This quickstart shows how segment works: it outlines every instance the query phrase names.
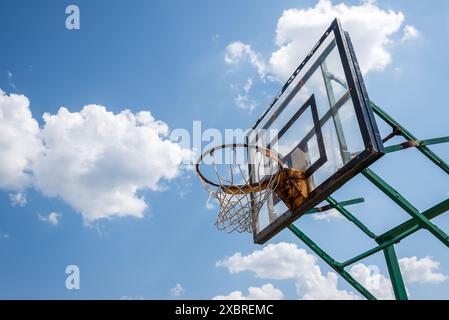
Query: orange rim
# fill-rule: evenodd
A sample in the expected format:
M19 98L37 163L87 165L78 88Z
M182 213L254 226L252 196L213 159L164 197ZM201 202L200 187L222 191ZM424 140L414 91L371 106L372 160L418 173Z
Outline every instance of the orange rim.
M280 170L284 167L284 162L280 159L278 155L272 151L266 148L255 145L245 144L224 144L209 149L203 152L196 164L195 169L198 175L202 181L213 186L222 188L225 192L229 189L232 194L234 192L230 190L238 190L236 189L249 190L245 193L253 192L250 190L257 189L261 189L264 182L270 180L273 176L269 176L258 182L255 182L250 184L234 185L218 184L206 178L200 171L199 166L205 157L210 154L217 150L228 148L253 148L260 152L265 156L277 162Z

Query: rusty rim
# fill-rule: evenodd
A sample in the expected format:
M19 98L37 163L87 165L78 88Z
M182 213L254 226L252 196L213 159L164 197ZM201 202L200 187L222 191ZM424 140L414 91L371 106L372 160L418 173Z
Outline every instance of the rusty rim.
M252 148L260 152L265 156L277 162L279 167L279 171L276 175L283 169L284 163L279 157L276 153L266 148L255 145L247 144L224 144L209 149L203 152L196 164L195 169L198 175L202 181L213 186L222 188L226 193L228 189L230 193L237 193L236 191L237 189L244 190L244 193L257 192L252 190L262 190L263 186L266 188L267 182L273 178L273 176L268 176L260 181L248 184L237 185L225 184L218 184L206 178L200 171L199 166L205 157L213 153L217 150L229 148L245 148L249 149Z

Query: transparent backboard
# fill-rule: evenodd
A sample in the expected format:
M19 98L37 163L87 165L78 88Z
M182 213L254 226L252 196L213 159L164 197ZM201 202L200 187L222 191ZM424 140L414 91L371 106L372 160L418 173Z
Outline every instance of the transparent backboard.
M254 239L256 243L263 243L294 221L308 210L317 205L351 178L381 156L383 152L382 144L349 37L341 28L339 21L335 20L317 44L297 69L247 136L247 142L269 148L277 152L289 168L302 169L306 174L309 195L305 203L291 213L286 206L273 192L268 198L264 206L254 217ZM264 178L254 174L257 179Z

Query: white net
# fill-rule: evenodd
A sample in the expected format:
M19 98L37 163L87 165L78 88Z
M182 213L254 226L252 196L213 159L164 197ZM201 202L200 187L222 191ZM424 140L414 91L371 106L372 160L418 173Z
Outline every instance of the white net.
M205 188L209 193L209 200L215 199L219 206L219 212L215 224L219 230L223 230L229 233L236 231L239 232L252 232L259 211L272 191L276 188L279 181L278 176L282 167L280 163L267 156L266 152L262 151L258 148L245 145L225 147L218 150L210 151L203 159L208 168L209 174L213 175L214 181L212 182L200 175L200 180ZM243 149L244 155L239 157L238 153L235 149ZM249 170L249 165L253 165L255 170Z

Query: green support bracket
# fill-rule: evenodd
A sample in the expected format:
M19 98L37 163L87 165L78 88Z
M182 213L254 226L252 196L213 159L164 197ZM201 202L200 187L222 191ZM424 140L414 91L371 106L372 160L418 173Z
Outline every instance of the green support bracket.
M385 153L390 153L403 150L408 148L415 147L419 147L438 144L445 143L449 142L449 136L445 137L443 137L424 140L410 140L406 142L386 147L384 148Z
M324 251L294 225L292 223L288 228L300 239L314 252L320 257L333 269L343 278L368 300L376 300L376 297L374 296L364 287L347 272L342 268L340 266L338 262L337 262Z
M390 277L394 293L397 300L408 300L406 291L402 276L393 244L384 249L384 253L386 262Z
M422 228L417 221L413 217L405 222L379 236L378 239L379 242L384 242L392 239L405 232L415 229L414 232ZM447 199L427 210L422 213L429 220L434 218L440 215L445 212L449 211L449 199Z
M364 198L357 198L353 199L344 201L341 201L335 204L331 204L319 207L313 208L305 212L304 214L307 215L320 212L323 212L334 208L338 210L336 206L337 204L340 206L348 206L364 202Z
M362 173L366 178L382 191L405 211L410 215L424 228L425 228L444 244L449 248L449 236L435 225L421 213L409 202L398 192L382 179L378 176L371 170L368 168L364 170L363 169Z
M341 264L342 268L348 266L374 254L394 244L399 243L403 239L409 236L417 231L422 228L413 218L400 225L388 231L382 235L377 238L379 245L346 261ZM449 210L449 198L439 204L423 212L423 214L430 219L439 215Z
M350 221L355 224L358 228L368 236L373 239L377 239L377 236L371 231L359 220L333 198L329 196L326 200L330 205L334 206L337 211L338 211L345 217Z
M287 227L316 254L321 258L353 287L366 298L372 300L376 299L369 291L349 274L344 268L376 253L383 251L396 300L408 300L407 294L395 252L394 245L422 228L426 229L444 244L449 247L449 236L430 221L434 218L449 210L449 198L443 201L421 213L403 196L371 170L367 168L361 172L366 178L411 216L410 219L378 236L371 231L351 213L344 207L357 203L364 202L363 197L346 201L338 202L330 196L326 199L329 205L309 210L306 214L310 214L335 208L347 219L354 224L365 234L377 242L376 246L342 263L335 260L293 224ZM393 128L393 132L384 139L385 142L396 135L400 135L408 141L403 143L385 147L385 153L400 151L408 148L415 147L426 157L449 175L449 165L445 162L426 146L442 143L449 142L449 137L444 137L425 140L419 140L377 105L371 101L372 109L380 118Z
M417 140L417 138L402 126L395 120L377 105L374 102L370 101L374 112L376 114L383 120L393 128L399 128L400 134L407 140ZM449 165L446 163L432 151L426 146L422 146L417 148L420 152L424 154L427 158L433 162L442 169L445 173L449 174Z
M342 263L341 264L342 267L346 267L355 263L372 255L378 252L383 250L388 247L398 242L399 240L395 238L385 242L354 257ZM404 234L402 234L398 236L404 236Z

